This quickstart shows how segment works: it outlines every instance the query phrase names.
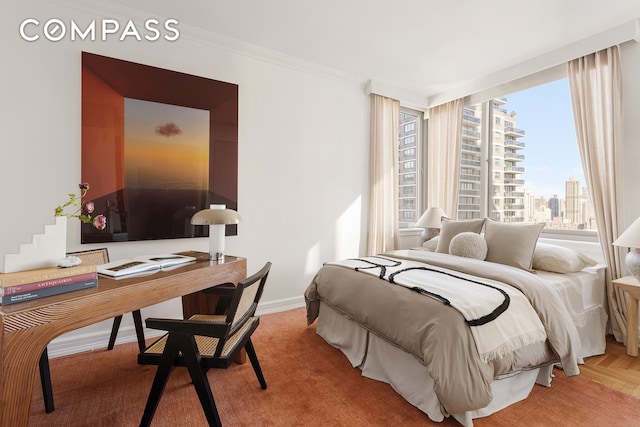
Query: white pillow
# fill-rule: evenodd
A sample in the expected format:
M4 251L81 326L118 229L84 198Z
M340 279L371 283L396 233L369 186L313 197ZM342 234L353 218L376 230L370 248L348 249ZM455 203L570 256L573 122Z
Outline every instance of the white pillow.
M439 236L436 236L431 239L423 243L423 250L433 252L436 250L438 244L439 238Z
M479 234L481 231L485 221L485 219L459 220L450 220L443 217L441 230L439 236L439 241L435 252L444 253L449 253L449 246L452 238L462 232L473 232Z
M593 266L598 263L589 257L575 250L568 248L551 244L538 243L535 249L533 257L533 268L536 270L541 270L558 273L570 273L579 271L589 266Z
M532 267L533 255L539 235L545 224L513 223L505 223L487 219L485 226L485 238L487 242L488 249L486 261L498 263L512 266L533 272Z
M483 260L486 258L487 252L487 243L483 236L473 232L462 232L453 237L451 240L449 248L449 253L452 255Z

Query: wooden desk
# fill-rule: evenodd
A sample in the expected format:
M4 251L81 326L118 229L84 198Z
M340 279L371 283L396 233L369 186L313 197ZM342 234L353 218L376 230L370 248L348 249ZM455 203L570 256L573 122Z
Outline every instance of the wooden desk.
M145 307L182 296L185 302L202 296L192 294L215 285L227 282L236 283L246 277L246 259L226 256L224 263L217 264L206 260L183 266L171 271L161 271L150 275L127 278L117 280L100 277L98 287L6 306L0 306L0 425L7 427L27 426L37 366L41 354L50 341L63 333Z
M613 280L614 286L624 291L625 291L626 303L626 344L627 354L631 356L638 356L638 305L640 298L640 282L633 276L627 276Z

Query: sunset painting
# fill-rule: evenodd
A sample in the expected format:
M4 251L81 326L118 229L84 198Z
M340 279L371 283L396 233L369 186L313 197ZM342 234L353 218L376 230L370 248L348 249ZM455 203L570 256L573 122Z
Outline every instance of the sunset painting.
M82 224L81 243L207 237L209 228L190 224L195 213L214 204L224 204L229 208L237 210L238 147L238 85L203 77L83 52L82 59L82 182L89 182L96 213L107 217L107 227L98 231L89 224ZM237 224L226 226L226 235L237 234Z
M207 190L209 181L209 111L154 102L125 98L124 159L125 187L131 189L144 189Z

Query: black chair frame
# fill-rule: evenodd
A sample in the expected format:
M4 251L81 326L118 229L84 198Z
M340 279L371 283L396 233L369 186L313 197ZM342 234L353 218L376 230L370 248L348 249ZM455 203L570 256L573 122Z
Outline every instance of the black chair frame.
M183 366L187 368L208 422L210 426L222 426L221 422L206 373L211 368L227 369L233 362L241 348L245 349L262 389L266 389L267 385L250 337L259 325L259 318L254 316L257 305L262 293L271 266L268 262L259 272L233 286L228 284L213 287L204 292L220 295L218 309L222 306L226 313L224 321L196 320L205 316L196 315L187 320L163 319L146 319L147 327L169 331L162 338L149 346L148 351L159 342L166 339L162 353L141 352L138 357L138 362L142 364L154 364L158 366L140 425L149 426L157 408L171 372L175 366ZM235 319L243 293L249 286L258 286L254 299L250 306L242 315L240 319ZM217 344L212 355L200 354L195 336L217 338ZM235 339L232 345L224 351L225 344Z

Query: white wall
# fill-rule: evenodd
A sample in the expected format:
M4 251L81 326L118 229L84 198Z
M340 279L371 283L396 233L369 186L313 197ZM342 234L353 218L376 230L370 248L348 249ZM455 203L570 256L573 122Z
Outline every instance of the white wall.
M640 79L640 43L632 42L623 45L621 53L623 88L623 116L624 124L622 149L620 155L620 170L622 179L621 188L622 195L621 199L622 205L618 207L622 212L624 227L621 232L640 216L640 193L639 189L640 179L640 119Z
M236 236L227 239L227 253L247 257L249 271L255 271L267 261L273 261L272 272L263 297L264 307L275 310L302 303L302 294L322 262L338 258L359 255L361 250L367 191L369 99L364 90L364 82L288 58L234 44L231 49L223 40L180 26L181 36L178 42L98 41L62 41L54 43L44 39L29 43L20 38L17 28L24 18L33 17L43 22L52 17L83 22L108 17L124 19L145 17L133 16L130 10L114 9L110 3L5 0L0 13L3 92L0 105L0 120L4 131L0 143L0 180L2 199L0 214L0 255L17 252L19 244L30 242L32 234L42 232L44 224L53 222L53 208L64 201L67 193L75 191L80 180L81 88L81 51L85 51L239 84L239 170L238 209L243 219ZM207 250L208 239L181 239L107 244L112 260L138 255L186 250ZM49 349L52 355L106 345L110 322L106 321L68 334L55 341ZM152 315L177 316L180 312L178 300L141 311L144 318ZM67 247L69 251L106 245L80 245L79 225L70 220ZM130 316L125 316L125 335L132 340Z

